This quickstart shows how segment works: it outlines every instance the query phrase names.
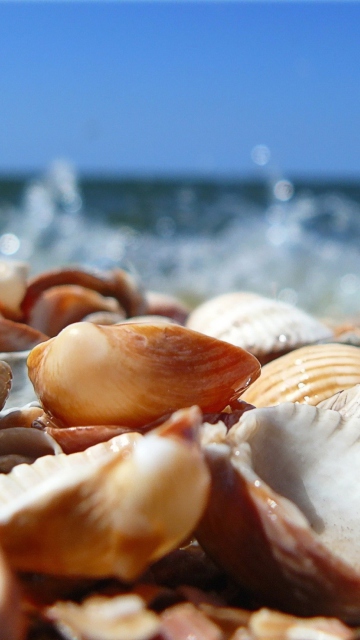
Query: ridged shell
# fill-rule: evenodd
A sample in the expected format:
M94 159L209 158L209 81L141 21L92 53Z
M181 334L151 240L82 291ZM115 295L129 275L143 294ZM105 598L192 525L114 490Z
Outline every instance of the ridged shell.
M205 446L206 457L212 474L212 489L207 509L197 531L199 542L209 555L264 604L300 615L332 615L358 625L360 618L360 527L359 488L360 476L360 419L345 420L339 412L300 404L284 403L278 406L247 411L230 431L222 443Z
M289 304L247 292L232 292L209 300L198 307L191 313L185 325L192 329L231 343L251 352L260 360L262 364L284 353L310 343L330 338L333 334L331 329L305 312Z
M291 352L265 365L262 369L261 377L242 395L242 400L259 407L271 406L287 401L303 403L314 405L342 390L360 383L360 349L354 346L329 343L331 344L310 345Z
M38 396L46 411L68 426L106 424L136 427L142 426L178 409L196 404L206 412L220 411L260 374L260 365L252 355L239 348L171 323L161 322L157 324L136 323L102 326L84 322L70 325L56 337L34 348L28 358L29 375Z
M10 474L0 477L0 541L12 566L18 570L72 576L118 576L124 580L132 580L143 572L147 565L178 546L194 529L205 507L209 489L209 474L197 441L197 431L201 423L201 411L196 407L176 413L161 429L144 436L135 433L116 437L107 443L94 446L81 453L41 457L31 465L17 465Z
M318 404L318 408L337 410L343 417L348 418L352 417L360 419L360 383L354 386L337 393Z

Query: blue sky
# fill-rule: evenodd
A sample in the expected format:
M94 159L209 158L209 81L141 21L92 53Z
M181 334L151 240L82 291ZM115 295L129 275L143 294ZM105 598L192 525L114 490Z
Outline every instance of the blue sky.
M270 151L270 165L289 176L338 176L358 178L360 166L360 2L138 2L0 2L0 173L43 170L56 158L66 158L81 172L121 174L202 174L247 176L259 170L250 154L256 145L265 145Z

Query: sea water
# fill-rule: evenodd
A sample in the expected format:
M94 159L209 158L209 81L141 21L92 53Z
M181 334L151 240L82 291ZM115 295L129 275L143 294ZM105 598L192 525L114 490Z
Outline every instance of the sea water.
M360 185L328 182L293 182L280 177L259 180L194 178L165 179L155 178L80 178L69 164L57 161L41 175L22 180L0 179L0 257L29 261L32 274L60 265L79 264L97 268L122 267L138 275L146 288L176 295L193 304L210 297L233 290L248 290L289 302L318 315L335 317L356 316L360 311Z

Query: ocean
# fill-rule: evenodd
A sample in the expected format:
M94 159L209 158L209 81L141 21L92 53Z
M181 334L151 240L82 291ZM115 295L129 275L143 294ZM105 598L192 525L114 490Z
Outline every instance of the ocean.
M32 275L48 268L75 263L100 268L123 267L138 275L146 288L176 295L192 305L212 296L234 290L248 290L289 302L318 315L337 318L357 316L360 312L360 181L294 180L268 176L256 179L195 177L164 178L112 177L82 177L67 163L57 161L38 176L0 177L0 257L29 261Z

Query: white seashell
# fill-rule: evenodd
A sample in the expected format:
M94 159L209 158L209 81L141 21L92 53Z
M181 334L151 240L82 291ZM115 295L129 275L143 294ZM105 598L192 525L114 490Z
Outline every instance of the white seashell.
M18 318L22 315L20 306L26 291L29 268L27 263L10 260L0 260L0 308L6 317Z
M232 292L209 300L197 307L190 315L186 323L187 327L238 346L252 353L263 363L279 354L295 349L307 344L330 338L333 334L331 329L305 312L289 304L277 300L273 300L250 292Z
M360 418L360 384L357 384L352 387L343 390L317 404L318 408L327 409L332 409L340 412L343 417L348 418Z
M141 597L135 594L127 594L110 597L102 596L91 596L80 604L72 602L58 602L46 611L46 617L55 622L59 631L71 640L75 637L91 640L153 640L160 630L160 618L152 611L146 609L145 603Z
M176 413L161 429L144 436L135 433L119 435L106 443L88 448L85 452L41 457L31 465L18 465L8 475L0 476L0 541L12 566L21 570L63 575L90 576L118 576L124 580L133 580L152 562L178 546L194 529L204 509L209 489L209 474L195 437L201 423L201 413L197 407Z
M205 447L208 462L212 472L212 490L208 507L196 533L203 548L244 586L250 589L267 604L300 615L334 615L357 625L360 620L360 505L359 497L360 475L360 419L345 420L339 412L306 405L284 403L277 406L245 412L220 445L212 444Z

